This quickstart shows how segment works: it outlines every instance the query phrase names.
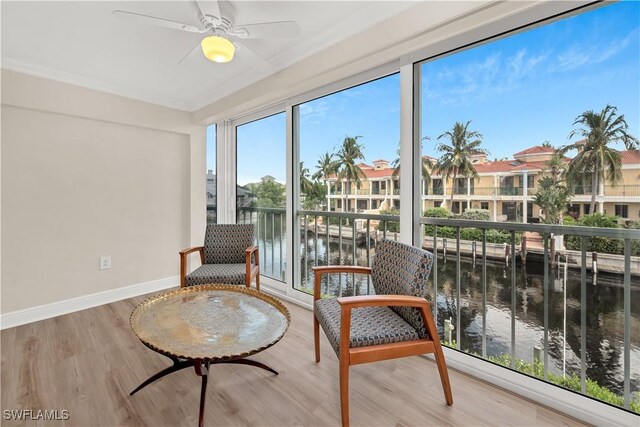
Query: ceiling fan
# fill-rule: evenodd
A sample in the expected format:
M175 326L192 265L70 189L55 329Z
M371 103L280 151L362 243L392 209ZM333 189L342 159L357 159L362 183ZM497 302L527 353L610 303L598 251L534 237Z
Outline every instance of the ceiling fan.
M129 11L115 10L111 13L118 17L133 22L154 25L172 29L201 34L208 34L192 49L183 56L178 63L182 61L200 45L203 53L206 58L214 62L221 63L230 62L234 56L236 48L241 56L257 68L264 69L270 67L270 63L245 45L241 43L239 39L276 38L292 38L298 36L300 32L300 26L294 21L283 21L235 25L231 17L222 15L218 1L193 0L197 8L199 26L192 25Z

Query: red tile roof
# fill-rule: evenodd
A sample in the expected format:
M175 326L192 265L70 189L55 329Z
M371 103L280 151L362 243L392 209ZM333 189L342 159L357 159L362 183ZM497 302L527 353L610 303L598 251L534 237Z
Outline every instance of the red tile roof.
M363 170L364 173L367 178L382 178L387 177L387 178L392 176L394 169L395 168L385 168L383 169L379 169L377 170L373 169Z
M518 161L511 159L513 160L508 160L492 161L484 163L480 163L473 165L478 173L506 172L511 171L514 167L519 165Z
M514 154L514 158L515 157L531 154L536 154L551 153L555 152L555 149L550 147L538 146L534 146Z
M621 151L621 163L624 164L640 164L640 150L624 150L626 151Z
M544 169L544 163L546 162L527 162L512 168L511 171L515 171L534 170L540 170L540 171Z
M492 161L473 165L478 173L512 172L528 170L533 171L540 171L544 169L544 162L527 162L523 163L513 159L511 160Z

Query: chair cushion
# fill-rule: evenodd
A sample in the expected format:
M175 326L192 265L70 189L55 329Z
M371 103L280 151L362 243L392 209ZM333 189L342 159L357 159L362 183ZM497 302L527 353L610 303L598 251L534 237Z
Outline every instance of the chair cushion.
M246 268L246 263L240 264L204 264L186 276L184 285L189 286L205 284L245 284Z
M204 247L205 264L233 264L245 262L245 250L254 244L254 224L208 224L206 229Z
M361 347L380 344L415 340L419 339L417 331L390 308L386 307L366 307L353 309L351 315L350 348ZM314 311L317 318L336 353L339 357L341 310L340 305L335 298L317 300L314 304Z
M376 254L372 266L371 279L376 295L403 295L425 297L428 278L432 267L433 255L425 250L390 240L381 240L376 246ZM427 337L426 328L419 309L410 307L391 307L394 311L415 328L421 338Z

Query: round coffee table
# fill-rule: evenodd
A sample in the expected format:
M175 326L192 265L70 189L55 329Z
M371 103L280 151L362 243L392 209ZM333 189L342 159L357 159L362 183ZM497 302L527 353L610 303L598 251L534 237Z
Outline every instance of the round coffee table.
M288 310L280 301L266 294L242 286L213 284L194 286L168 292L149 298L134 309L130 318L131 327L141 342L149 348L173 360L173 365L153 375L132 391L130 396L155 381L173 372L193 366L196 374L202 378L199 419L199 426L203 426L203 418L209 367L213 364L225 363L249 365L267 370L277 375L277 371L264 364L245 358L270 347L279 341L288 329L290 317Z

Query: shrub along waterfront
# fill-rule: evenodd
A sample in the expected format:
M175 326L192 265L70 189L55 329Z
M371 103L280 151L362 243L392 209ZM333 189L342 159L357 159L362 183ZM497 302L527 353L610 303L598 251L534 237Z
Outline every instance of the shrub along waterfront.
M565 216L563 220L564 225L578 225L587 227L620 228L617 217L598 213L594 213L589 215L585 215L576 220L569 216ZM624 255L624 239L601 237L588 237L586 240L587 246L586 251L593 252ZM564 237L564 242L566 249L581 251L581 236L568 235ZM640 256L640 241L635 240L631 242L631 255L636 256ZM640 222L631 223L631 228L640 228Z
M424 213L424 217L457 219L470 220L481 220L490 221L490 214L488 210L480 209L468 209L463 213L458 215L452 214L445 208L440 207L427 209ZM486 243L511 244L511 233L507 231L488 229L486 231ZM460 229L460 239L471 241L482 241L483 237L483 229L465 227ZM457 227L437 226L437 236L443 238L450 238L455 239L457 234ZM434 226L425 225L425 236L433 236ZM520 245L521 237L521 233L515 232L515 243Z

